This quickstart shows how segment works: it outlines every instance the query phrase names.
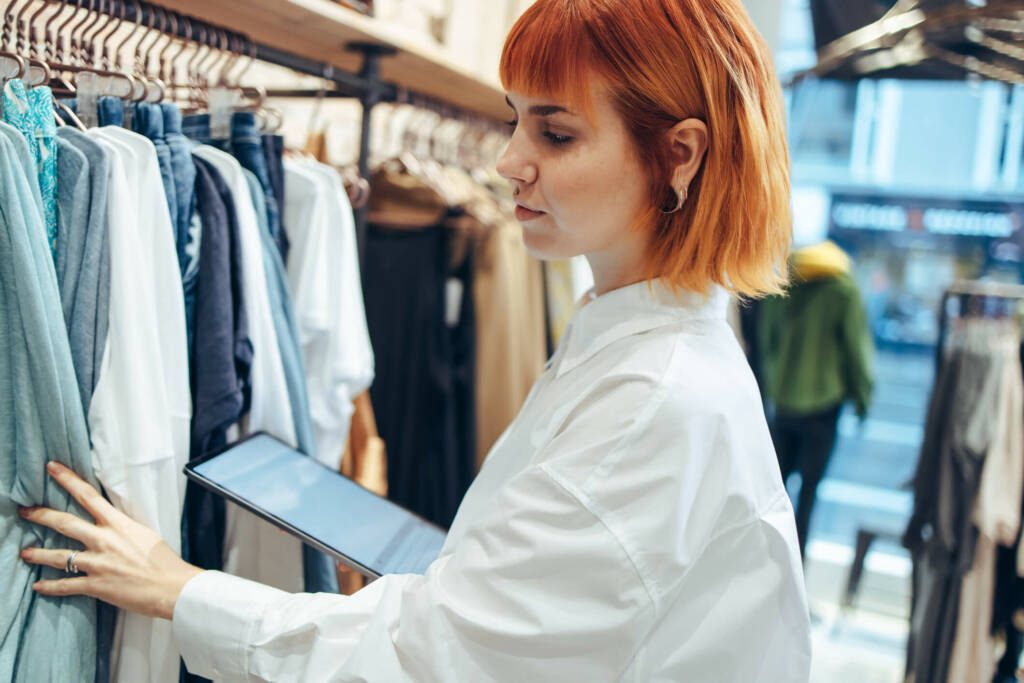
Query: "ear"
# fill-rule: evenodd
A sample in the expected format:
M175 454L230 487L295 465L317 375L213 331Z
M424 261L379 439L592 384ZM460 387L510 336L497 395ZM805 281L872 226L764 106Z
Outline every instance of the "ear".
M698 119L691 118L678 123L668 132L667 141L671 148L670 157L672 166L671 183L674 188L688 187L699 170L707 151L709 135L707 125Z

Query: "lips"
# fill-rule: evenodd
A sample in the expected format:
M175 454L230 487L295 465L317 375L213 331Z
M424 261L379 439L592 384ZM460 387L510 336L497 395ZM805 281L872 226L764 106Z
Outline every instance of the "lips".
M519 204L516 204L515 215L518 221L524 222L536 219L546 214L544 212L531 209Z

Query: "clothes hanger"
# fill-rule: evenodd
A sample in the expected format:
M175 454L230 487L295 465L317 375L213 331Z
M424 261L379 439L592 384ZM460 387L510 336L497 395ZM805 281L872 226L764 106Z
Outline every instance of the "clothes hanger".
M43 3L28 19L23 18L30 5L26 4L22 11L18 14L17 23L19 29L18 33L21 40L21 47L19 51L25 56L28 63L28 72L25 77L25 84L28 90L49 83L52 74L48 64L41 59L35 38L35 23L37 19L48 6Z

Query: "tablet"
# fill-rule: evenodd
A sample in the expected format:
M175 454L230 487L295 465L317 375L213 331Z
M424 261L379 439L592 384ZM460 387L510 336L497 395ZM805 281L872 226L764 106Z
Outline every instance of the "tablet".
M444 530L394 503L367 490L350 479L264 433L256 433L219 452L188 464L184 474L192 480L334 557L341 563L371 578L397 573L423 573L440 552L446 537Z

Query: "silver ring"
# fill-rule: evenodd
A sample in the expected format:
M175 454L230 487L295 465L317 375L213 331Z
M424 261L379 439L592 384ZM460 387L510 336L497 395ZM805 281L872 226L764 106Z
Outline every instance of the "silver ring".
M77 565L75 561L77 556L80 554L80 551L72 551L69 555L66 561L65 568L65 572L69 574L76 574L80 573Z

